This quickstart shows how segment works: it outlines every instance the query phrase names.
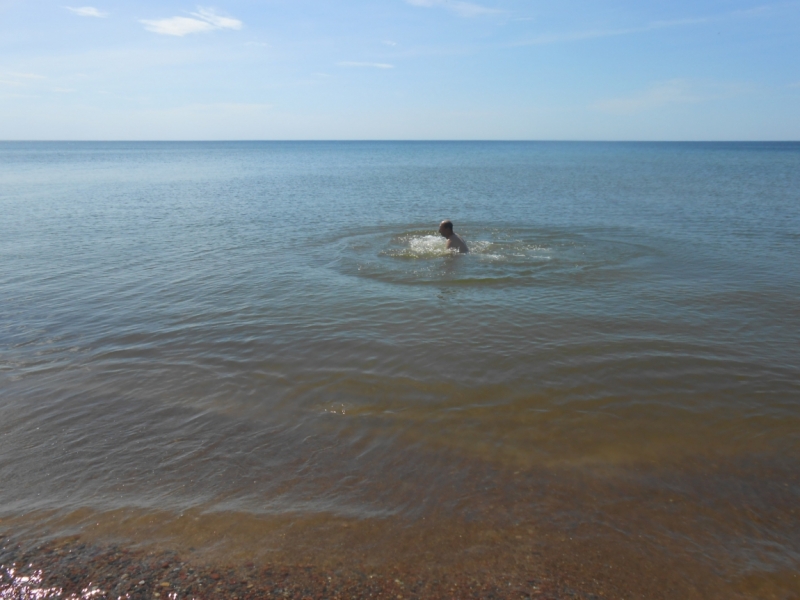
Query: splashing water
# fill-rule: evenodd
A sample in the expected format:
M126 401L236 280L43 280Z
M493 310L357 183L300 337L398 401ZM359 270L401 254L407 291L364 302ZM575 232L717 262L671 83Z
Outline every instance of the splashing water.
M539 228L464 228L463 236L471 251L466 256L446 250L446 239L427 230L409 230L394 234L386 230L363 235L343 236L339 262L335 264L347 273L394 283L408 284L451 283L462 285L540 285L544 283L574 283L577 278L585 278L592 273L610 270L622 272L629 270L637 260L648 257L651 250L640 245L595 237L590 231L563 231Z
M409 233L393 237L391 242L393 247L380 252L380 256L386 256L394 258L409 259L430 259L443 257L452 254L446 247L446 242L443 237L436 235L421 235L414 233Z

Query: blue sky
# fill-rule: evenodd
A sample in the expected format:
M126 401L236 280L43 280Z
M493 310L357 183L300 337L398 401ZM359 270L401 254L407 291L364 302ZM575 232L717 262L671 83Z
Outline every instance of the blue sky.
M705 0L654 3L641 1L383 0L337 2L322 0L218 0L197 4L190 1L0 0L0 139L431 139L800 140L800 2Z

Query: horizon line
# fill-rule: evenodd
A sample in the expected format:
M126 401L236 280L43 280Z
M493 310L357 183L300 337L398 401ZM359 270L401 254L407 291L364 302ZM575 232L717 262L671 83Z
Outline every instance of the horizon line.
M296 139L288 138L284 139L0 139L0 143L298 143L303 142L326 143L334 142L341 143L462 143L473 143L477 142L492 143L800 143L800 139L793 140L771 139L720 139L688 140L608 139L450 139L445 138L427 139L396 139L384 138L374 139L370 138L356 139L309 139L302 138Z

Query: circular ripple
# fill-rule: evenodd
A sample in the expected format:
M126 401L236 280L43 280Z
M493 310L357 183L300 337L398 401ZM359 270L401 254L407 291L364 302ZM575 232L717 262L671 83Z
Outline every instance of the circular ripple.
M653 257L648 247L620 239L609 231L568 231L539 228L466 228L459 231L470 247L470 254L460 254L446 250L445 241L435 230L409 227L405 229L346 235L339 242L340 259L334 262L346 274L400 284L445 284L471 286L549 284L575 284L609 277L614 279L632 274L643 261Z

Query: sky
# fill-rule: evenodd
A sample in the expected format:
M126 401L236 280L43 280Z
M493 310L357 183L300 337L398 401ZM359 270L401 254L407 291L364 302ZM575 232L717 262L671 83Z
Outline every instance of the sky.
M107 0L0 0L0 140L500 139L513 140L800 140L800 1L705 0L658 2L623 0L348 0L202 0L122 1Z

